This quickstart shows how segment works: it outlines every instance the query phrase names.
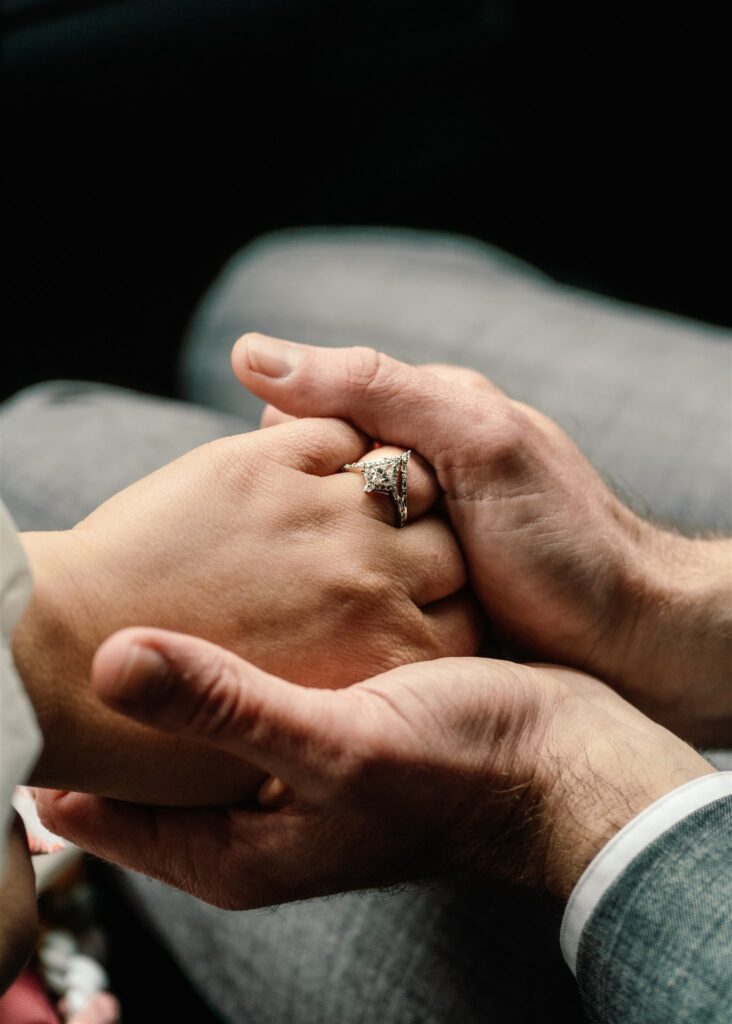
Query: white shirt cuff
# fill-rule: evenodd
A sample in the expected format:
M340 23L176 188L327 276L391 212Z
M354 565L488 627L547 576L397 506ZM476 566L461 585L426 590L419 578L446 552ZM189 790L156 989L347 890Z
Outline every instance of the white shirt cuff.
M732 795L732 770L702 776L683 785L659 799L625 825L599 852L579 879L571 895L563 916L560 937L561 948L566 962L574 974L582 931L604 894L631 862L637 856L663 833L697 810L725 796Z

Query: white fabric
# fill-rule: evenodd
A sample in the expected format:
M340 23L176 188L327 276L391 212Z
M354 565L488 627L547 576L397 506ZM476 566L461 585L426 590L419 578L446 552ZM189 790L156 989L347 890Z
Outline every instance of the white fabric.
M560 938L563 955L572 972L576 974L576 961L583 929L604 894L634 859L658 837L695 811L724 796L732 795L732 770L703 776L683 785L656 801L624 826L595 857L578 881L571 895L563 917Z
M30 701L14 666L11 647L12 632L24 611L32 592L32 581L26 557L15 527L4 505L0 502L0 803L0 877L4 869L6 850L6 838L10 820L12 796L16 785L24 781L36 760L41 747L41 736Z

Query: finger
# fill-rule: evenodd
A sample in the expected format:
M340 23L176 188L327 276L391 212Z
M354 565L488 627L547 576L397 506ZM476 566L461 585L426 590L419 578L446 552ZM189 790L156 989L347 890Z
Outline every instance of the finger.
M488 400L481 389L463 387L421 368L411 367L368 348L333 349L297 344L253 334L246 335L237 342L232 353L232 365L239 380L254 393L290 414L332 416L346 419L373 437L408 448L415 448L439 471L443 465L454 463L454 451L459 448L464 458L481 434L480 426L498 427L507 420L512 406L499 392Z
M298 861L298 847L306 838L307 822L261 811L247 811L239 808L201 809L155 808L76 793L44 791L39 801L39 812L44 825L86 851L120 866L137 871L183 890L207 902L226 909L244 909L280 902L290 897L286 886L276 870L280 864L290 866ZM301 881L306 883L306 873L303 867Z
M301 687L271 676L220 647L197 638L156 629L128 628L115 634L99 647L92 665L92 686L100 698L109 706L135 720L157 728L206 742L255 764L268 773L288 780L296 776L300 791L317 792L325 767L348 758L348 751L356 744L358 720L349 709L347 691L334 692Z
M485 619L480 606L470 590L466 589L428 605L422 609L432 633L435 658L460 657L472 657L478 653L485 631Z
M261 446L261 456L263 460L274 461L313 475L328 475L338 472L343 464L358 459L363 452L371 446L365 435L346 422L331 418L290 418L264 431L259 431L246 436Z
M185 850L198 861L200 871L205 873L212 851L213 836L222 838L226 831L225 811L221 809L156 808L73 792L49 790L39 790L37 800L38 813L45 827L89 852L134 870L143 872L170 884L185 888L180 858Z
M260 428L264 429L284 423L292 421L295 417L283 412L270 404L267 404L262 413L260 421Z
M479 389L492 394L501 394L500 390L488 377L476 370L449 364L434 363L432 364L422 364L423 369L442 379L452 382L460 386Z
M303 898L329 894L341 888L355 887L364 868L344 837L342 823L313 811L301 813L235 808L207 809L152 808L79 794L47 791L41 803L41 816L48 826L83 849L109 861L177 887L208 903L230 910L252 909Z
M458 543L452 531L445 521L435 516L427 516L413 523L395 537L389 547L390 560L397 566L402 577L406 583L409 595L418 607L423 607L457 592L467 584L467 569Z
M365 483L362 471L350 470L332 478L333 499L360 508L364 514L392 525L398 522L398 512L391 496L378 492L364 492ZM410 520L416 519L430 509L439 498L440 491L434 471L419 455L412 453L407 464L407 500L408 516ZM403 449L385 446L369 452L356 461L367 462L405 454Z

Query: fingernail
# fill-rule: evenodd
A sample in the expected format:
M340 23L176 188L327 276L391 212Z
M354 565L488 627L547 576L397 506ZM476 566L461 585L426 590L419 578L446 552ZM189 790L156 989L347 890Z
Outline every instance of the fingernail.
M293 801L294 797L290 787L278 778L270 777L262 784L257 794L257 802L263 808L269 810L276 810Z
M299 360L300 355L297 346L282 340L257 334L246 335L244 340L246 357L249 367L252 372L275 378L286 377L294 370Z
M135 701L143 697L147 700L152 696L161 696L166 689L170 676L170 664L156 649L138 644L132 644L111 689L106 692L116 700L127 701Z

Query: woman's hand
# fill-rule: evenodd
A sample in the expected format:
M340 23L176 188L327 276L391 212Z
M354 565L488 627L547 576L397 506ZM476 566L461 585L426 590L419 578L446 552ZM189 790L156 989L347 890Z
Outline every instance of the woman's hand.
M522 654L573 665L606 679L651 716L698 742L725 744L732 735L732 546L726 541L693 541L659 529L642 520L620 502L564 432L539 412L512 400L485 378L472 373L472 386L466 388L464 376L409 367L371 349L331 349L300 345L250 334L238 342L233 355L234 371L249 389L287 414L341 416L380 440L416 449L434 466L449 516L465 553L475 591L489 615ZM277 417L269 411L264 422L273 423Z
M75 794L42 793L40 812L49 827L98 855L156 877L219 906L243 909L347 890L388 884L458 870L533 886L565 900L586 866L620 828L655 800L688 781L714 771L709 764L678 737L651 721L598 681L571 670L470 658L407 665L341 691L307 689L275 679L223 650L192 637L133 628L107 640L94 662L94 687L104 701L135 720L201 741L243 763L254 762L271 775L260 791L259 808L192 809L150 808Z
M24 535L35 579L34 598L14 637L14 655L38 714L46 746L34 777L35 784L89 790L117 797L171 803L219 802L247 796L258 773L233 773L225 755L211 766L211 753L132 725L102 706L87 686L92 653L106 636L120 628L138 622L196 633L239 653L265 669L302 684L345 685L403 663L442 656L474 653L479 642L479 623L474 603L466 591L466 572L460 550L447 524L429 512L438 494L434 475L418 457L409 461L409 524L396 530L393 502L384 495L363 493L363 476L338 472L344 463L357 461L369 445L362 434L336 420L306 420L205 445L119 493L68 533Z

